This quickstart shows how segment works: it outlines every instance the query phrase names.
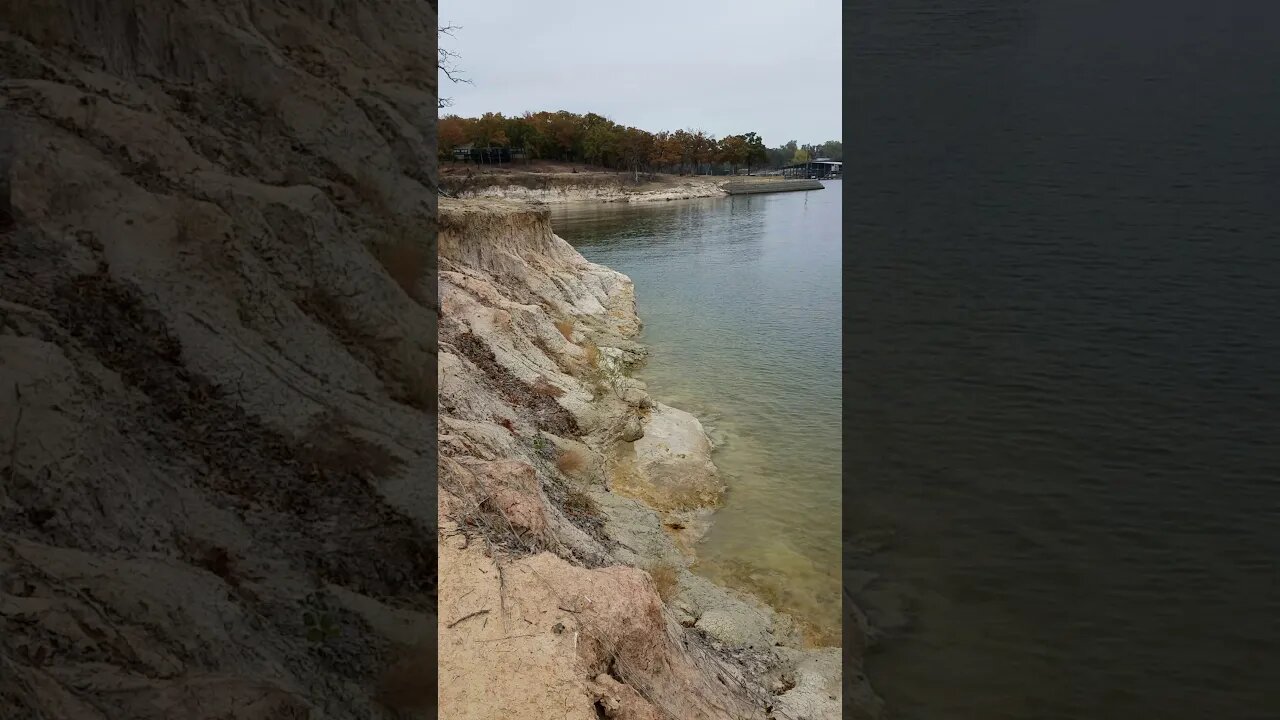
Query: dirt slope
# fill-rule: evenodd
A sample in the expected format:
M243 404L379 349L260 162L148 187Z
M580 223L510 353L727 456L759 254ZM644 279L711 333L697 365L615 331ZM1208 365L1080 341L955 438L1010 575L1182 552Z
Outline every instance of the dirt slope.
M407 646L434 641L436 502L433 486L435 281L426 271L433 253L430 119L434 109L434 13L427 4L406 0L285 2L42 0L0 4L0 622L0 716L18 718L362 718L395 716L379 702L377 688ZM435 701L397 669L396 704L426 706Z

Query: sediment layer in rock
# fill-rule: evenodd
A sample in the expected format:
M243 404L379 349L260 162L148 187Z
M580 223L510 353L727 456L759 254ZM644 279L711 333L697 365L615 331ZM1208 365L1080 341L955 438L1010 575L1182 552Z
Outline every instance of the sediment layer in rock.
M445 190L450 197L465 199L481 198L518 200L540 204L559 204L583 202L640 203L725 196L722 178L692 176L686 177L665 176L661 181L637 183L625 174L597 173L574 175L543 173L523 173L516 171L489 174L483 171L470 176L460 176L456 173L444 180Z

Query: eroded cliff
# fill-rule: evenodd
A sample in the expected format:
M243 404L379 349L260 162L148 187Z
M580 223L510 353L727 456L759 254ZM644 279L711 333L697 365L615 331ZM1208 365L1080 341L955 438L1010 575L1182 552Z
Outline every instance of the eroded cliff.
M434 384L435 280L429 275L435 198L430 176L435 18L431 6L411 0L270 2L44 0L0 3L0 623L0 716L19 718L371 718L433 705L429 668L412 659L414 646L433 643L436 534Z
M656 402L626 370L644 360L645 349L630 339L640 330L630 279L588 261L552 232L547 212L511 201L440 201L440 397L441 579L440 612L441 711L458 718L514 717L522 707L533 716L645 718L837 718L840 712L840 649L804 650L799 627L753 598L721 588L690 572L693 544L723 492L705 433L694 416Z

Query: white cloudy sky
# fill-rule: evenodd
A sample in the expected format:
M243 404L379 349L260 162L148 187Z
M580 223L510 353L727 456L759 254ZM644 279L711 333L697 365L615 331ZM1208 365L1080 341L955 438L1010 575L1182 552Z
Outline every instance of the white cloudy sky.
M651 130L700 129L720 137L754 130L773 148L793 139L801 143L841 139L841 6L837 0L651 0L647 2L564 0L441 0L439 11L440 24L461 26L452 37L441 36L441 46L461 55L456 64L474 85L452 85L442 78L441 94L454 100L454 106L441 112L472 116L495 110L509 115L538 110L596 112L619 123Z

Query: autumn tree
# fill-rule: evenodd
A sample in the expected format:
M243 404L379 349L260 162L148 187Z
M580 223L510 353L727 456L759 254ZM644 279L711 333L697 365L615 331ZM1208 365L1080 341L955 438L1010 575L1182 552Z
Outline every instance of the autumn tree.
M577 116L566 111L558 111L549 118L551 136L557 159L564 160L572 160L577 159L576 154L581 148L581 141L583 133L582 124Z
M792 140L776 148L767 147L762 137L754 132L726 136L718 140L706 131L685 129L652 133L638 128L623 126L598 113L580 114L562 110L527 112L520 116L506 117L499 113L487 113L477 118L461 118L451 114L440 120L439 131L440 154L443 159L457 146L469 141L481 146L505 146L524 149L531 158L590 163L615 170L630 171L638 181L639 172L671 171L682 174L712 172L722 165L734 173L739 168L779 167L823 157L842 160L841 141L801 145Z
M719 143L719 159L729 165L731 174L736 174L737 167L743 164L748 156L748 150L745 138L741 135L730 135L721 139Z
M638 180L640 169L650 162L653 151L654 138L651 134L633 127L627 127L620 132L619 149L622 160L633 173L634 178Z
M470 121L455 115L448 115L438 121L437 130L438 154L441 159L447 159L452 157L452 151L467 142L469 131L468 125Z
M489 112L475 120L468 139L478 147L506 146L511 143L506 133L506 120L502 113L495 113Z
M665 169L675 167L680 161L680 143L671 133L663 131L654 135L653 146L650 157L652 166L659 169Z
M695 133L687 130L679 130L672 134L672 139L678 149L679 159L679 174L686 174L686 168L693 165L699 150L699 141Z

